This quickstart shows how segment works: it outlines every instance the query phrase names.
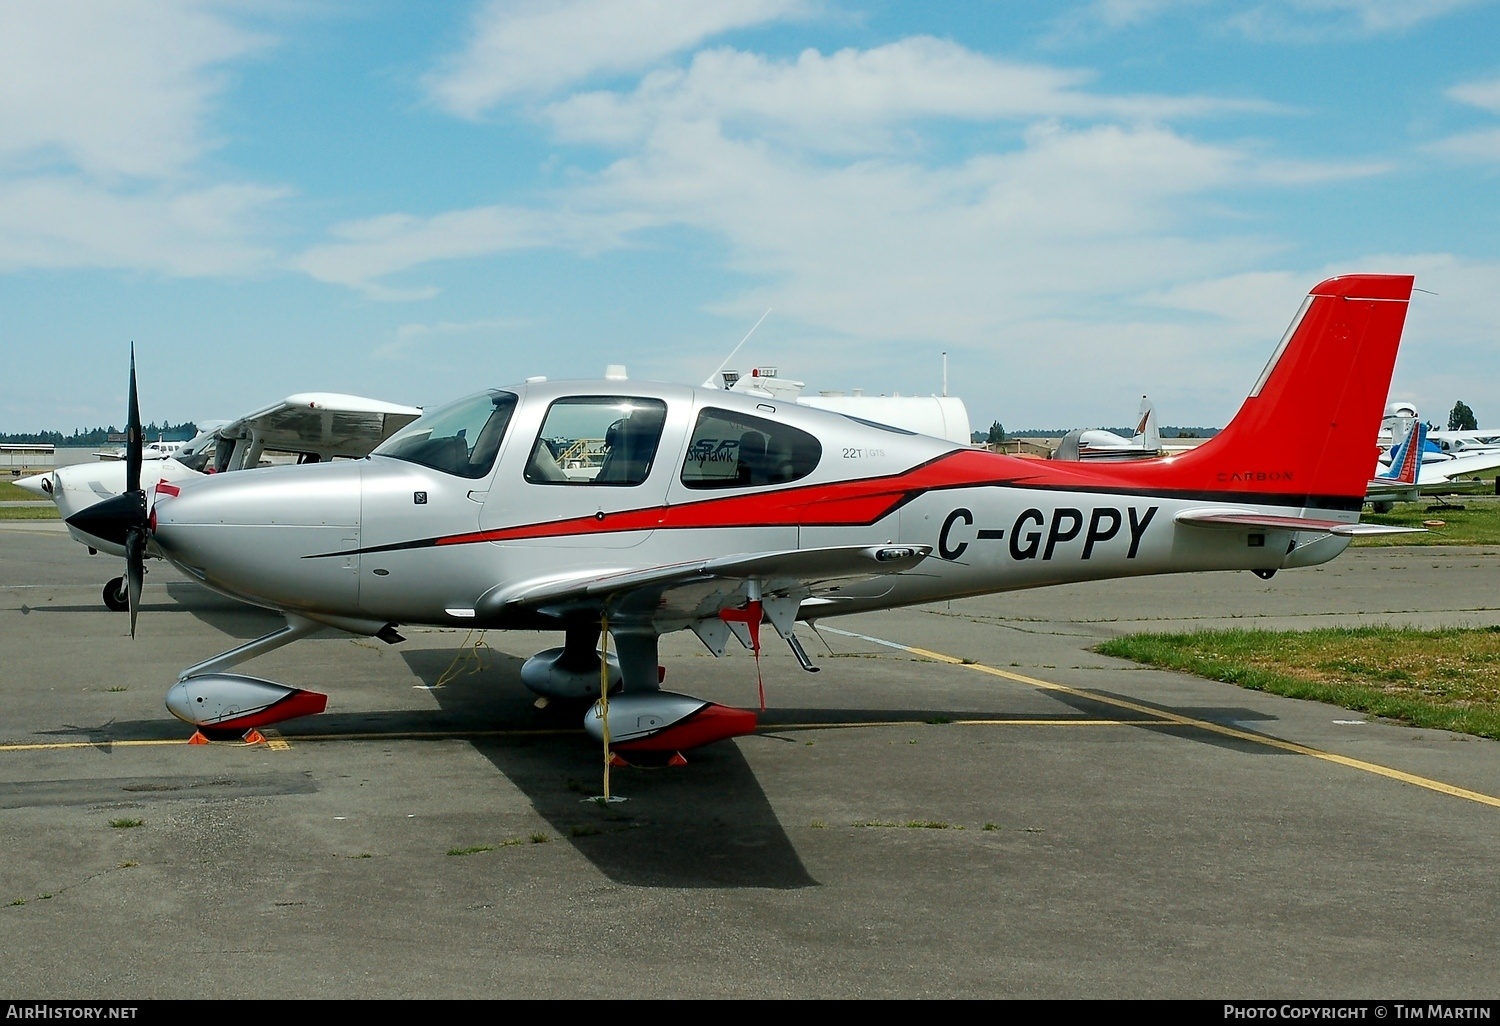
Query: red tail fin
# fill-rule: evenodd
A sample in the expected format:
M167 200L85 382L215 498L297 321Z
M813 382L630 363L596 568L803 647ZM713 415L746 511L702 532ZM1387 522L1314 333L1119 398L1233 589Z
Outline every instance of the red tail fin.
M1217 491L1304 496L1308 505L1344 505L1364 498L1372 470L1370 448L1377 435L1392 376L1413 282L1412 275L1360 275L1333 277L1314 288L1255 387L1227 428L1208 442L1175 459L1168 475L1180 487Z

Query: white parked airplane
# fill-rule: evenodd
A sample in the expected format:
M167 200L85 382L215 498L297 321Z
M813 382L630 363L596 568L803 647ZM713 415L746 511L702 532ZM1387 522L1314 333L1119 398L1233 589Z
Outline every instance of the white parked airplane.
M1396 428L1400 442L1378 460L1376 470L1367 487L1367 499L1377 513L1389 512L1397 501L1416 502L1423 495L1451 494L1461 477L1482 473L1500 468L1500 449L1480 449L1475 451L1449 454L1432 449L1426 440L1431 436L1424 424L1413 418Z
M183 441L167 441L159 439L157 441L145 443L143 447L142 458L146 460L159 459L164 459L173 455L187 443ZM110 461L120 461L126 458L126 447L122 446L118 449L98 451L94 454L99 460Z
M1432 431L1428 432L1428 439L1436 445L1441 452L1457 455L1469 455L1475 453L1500 450L1500 431L1484 429L1471 431L1454 430Z
M141 486L150 487L161 481L177 482L201 475L257 467L268 453L279 461L304 463L363 457L381 442L422 414L419 408L337 393L299 393L233 421L217 421L172 451L152 450L153 443L141 444ZM100 462L75 464L18 480L15 484L40 496L52 499L66 522L82 510L127 491L127 455ZM124 557L122 545L88 533L69 521L69 533L93 554L101 551ZM107 582L102 595L108 608L123 611L129 607L123 576Z
M795 633L795 622L953 598L1096 579L1207 570L1250 570L1262 578L1336 558L1354 535L1403 531L1358 522L1370 474L1368 443L1379 427L1413 283L1411 276L1350 275L1316 285L1228 428L1192 451L1151 459L1092 463L1024 460L762 396L617 379L527 383L487 390L422 415L362 460L161 482L148 495L133 458L126 493L74 514L69 525L124 547L132 634L148 548L216 591L284 613L286 627L184 669L166 697L170 712L203 730L245 732L325 708L327 696L224 670L329 626L397 644L400 624L560 631L566 642L526 661L520 679L543 698L592 701L583 725L610 750L666 756L753 730L756 714L661 690L658 636L690 629L718 656L732 634L757 653L764 622L812 669ZM557 458L579 442L601 437L606 454L592 474L568 475ZM140 445L132 360L130 422Z
M1051 459L1070 461L1139 459L1160 456L1164 453L1153 405L1147 396L1142 396L1138 425L1132 437L1128 439L1116 433L1101 429L1076 429L1065 435Z

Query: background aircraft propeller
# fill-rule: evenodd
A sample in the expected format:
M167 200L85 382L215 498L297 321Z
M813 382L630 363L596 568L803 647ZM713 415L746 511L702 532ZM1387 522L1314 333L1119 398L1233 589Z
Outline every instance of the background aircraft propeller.
M124 493L83 509L66 521L81 531L124 546L126 554L126 588L130 618L130 634L134 637L145 568L144 561L149 524L147 498L141 486L141 472L143 456L143 435L139 412L133 344L131 349L127 419L126 464L126 485Z

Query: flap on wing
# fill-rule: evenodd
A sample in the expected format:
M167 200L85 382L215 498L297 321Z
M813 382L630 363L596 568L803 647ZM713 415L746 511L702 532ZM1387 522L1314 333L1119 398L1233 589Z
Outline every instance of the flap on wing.
M485 596L480 602L489 612L516 605L539 606L574 600L597 599L646 590L661 592L673 587L713 579L779 581L793 582L809 587L831 581L870 577L902 572L916 566L932 551L931 546L891 544L774 551L719 557L642 569L578 575L516 584Z
M1306 517L1286 516L1247 511L1206 509L1181 511L1173 518L1176 523L1199 527L1236 529L1257 528L1272 530L1311 531L1324 532L1340 536L1363 536L1408 533L1425 533L1425 529L1348 522Z

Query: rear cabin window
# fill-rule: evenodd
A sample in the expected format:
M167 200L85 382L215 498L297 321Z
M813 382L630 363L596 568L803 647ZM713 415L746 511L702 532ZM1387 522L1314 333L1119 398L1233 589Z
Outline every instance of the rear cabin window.
M550 407L525 469L525 480L537 484L616 486L640 485L649 474L657 452L666 416L666 404L658 399L615 396L587 396L556 400Z
M815 437L799 429L760 418L717 408L707 408L700 413L692 434L681 476L682 484L691 489L714 489L786 483L803 478L815 469L821 457L821 445Z

